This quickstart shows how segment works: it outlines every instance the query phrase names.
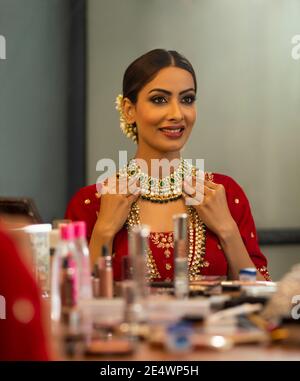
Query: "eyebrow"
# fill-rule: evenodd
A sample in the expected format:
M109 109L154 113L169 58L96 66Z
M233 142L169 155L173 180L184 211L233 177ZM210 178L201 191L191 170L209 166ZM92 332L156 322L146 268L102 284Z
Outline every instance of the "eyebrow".
M169 91L164 89L158 88L154 88L156 89L152 89L151 92L150 90L148 94L150 94L150 93L155 91L162 92L168 95L169 95L173 94ZM180 95L187 92L192 90L193 91L195 92L195 89L194 88L191 88L184 90L179 93Z

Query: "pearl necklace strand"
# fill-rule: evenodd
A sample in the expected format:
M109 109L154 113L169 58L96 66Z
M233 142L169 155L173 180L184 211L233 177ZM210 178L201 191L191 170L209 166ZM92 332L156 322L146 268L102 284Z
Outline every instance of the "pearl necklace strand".
M189 206L188 208L189 224L188 228L189 246L188 258L189 268L189 272L190 280L195 280L200 274L201 268L210 266L208 262L204 260L205 250L205 243L206 239L205 232L205 224L201 221L197 212L193 207ZM126 223L127 229L131 230L134 225L140 225L140 220L139 207L136 202L133 203L128 217Z

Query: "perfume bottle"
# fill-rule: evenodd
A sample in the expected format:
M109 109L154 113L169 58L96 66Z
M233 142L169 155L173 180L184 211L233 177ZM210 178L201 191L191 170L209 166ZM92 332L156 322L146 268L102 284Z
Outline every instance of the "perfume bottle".
M187 227L188 218L187 214L183 213L184 214L178 214L173 216L174 230L174 265L175 269L174 274L174 280L175 296L180 299L188 297L189 293L188 251L187 238L188 234Z

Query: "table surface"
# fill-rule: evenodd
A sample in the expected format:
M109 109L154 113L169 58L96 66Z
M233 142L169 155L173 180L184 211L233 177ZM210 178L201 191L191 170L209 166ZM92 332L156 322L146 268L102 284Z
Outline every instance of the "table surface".
M101 361L300 361L300 342L299 333L297 330L297 345L286 345L281 342L273 343L237 344L229 349L220 350L201 347L195 348L186 353L173 353L163 348L162 346L158 347L143 341L138 343L135 350L132 354L120 355L87 355L89 356L78 355L65 358L68 360Z
M281 345L266 346L250 345L239 345L227 351L221 351L204 349L200 350L194 350L190 352L177 354L171 353L159 348L152 348L142 342L134 353L130 355L90 356L81 357L80 355L73 358L67 358L70 360L76 360L119 361L185 361L300 361L300 346L296 347L285 347Z

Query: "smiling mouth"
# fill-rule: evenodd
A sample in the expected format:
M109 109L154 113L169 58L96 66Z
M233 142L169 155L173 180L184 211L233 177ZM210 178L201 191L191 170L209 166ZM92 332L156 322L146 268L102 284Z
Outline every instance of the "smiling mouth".
M178 133L183 131L185 129L182 127L180 128L161 128L158 130L164 131L162 132Z
M180 127L176 128L172 127L165 127L163 128L159 128L160 131L167 137L173 139L179 138L183 135L183 131L186 129L184 127Z

